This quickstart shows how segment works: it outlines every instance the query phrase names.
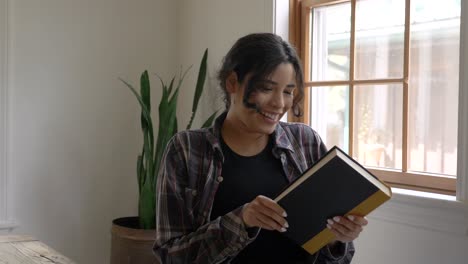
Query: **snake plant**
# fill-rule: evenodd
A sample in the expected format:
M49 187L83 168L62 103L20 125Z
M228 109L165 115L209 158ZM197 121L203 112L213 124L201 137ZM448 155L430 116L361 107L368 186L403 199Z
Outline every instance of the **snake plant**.
M131 91L135 96L141 107L141 126L143 134L143 144L141 153L137 159L137 177L139 189L139 204L138 208L140 229L155 229L155 223L156 182L162 156L166 146L171 137L178 131L176 112L179 92L180 88L189 68L183 74L179 74L178 81L174 76L168 86L159 76L162 88L162 97L159 106L159 121L157 141L155 143L154 136L153 125L151 115L150 84L149 75L146 69L142 74L140 80L140 93L130 84L124 80L120 79ZM190 129L198 107L199 100L202 94L207 72L207 61L208 51L206 48L199 68L190 120L186 129ZM211 125L216 115L216 111L205 121L202 127L206 127Z

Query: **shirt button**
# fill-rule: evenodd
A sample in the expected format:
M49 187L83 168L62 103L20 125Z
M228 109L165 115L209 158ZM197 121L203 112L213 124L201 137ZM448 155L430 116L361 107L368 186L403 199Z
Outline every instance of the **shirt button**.
M217 180L220 184L223 180L223 177L222 176L218 176L220 177L217 177Z
M197 191L196 190L192 190L192 195L195 196L197 195Z

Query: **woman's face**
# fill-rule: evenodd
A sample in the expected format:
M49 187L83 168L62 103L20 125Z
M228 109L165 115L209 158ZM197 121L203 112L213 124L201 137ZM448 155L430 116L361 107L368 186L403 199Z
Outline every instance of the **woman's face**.
M255 84L257 89L250 95L249 102L257 105L257 109L248 108L243 103L243 98L246 87L249 80L249 74L240 85L236 82L234 91L231 95L231 105L229 111L236 119L241 127L249 132L265 134L271 134L275 129L279 121L282 117L293 105L293 92L296 86L295 72L293 66L289 63L279 64L269 77Z

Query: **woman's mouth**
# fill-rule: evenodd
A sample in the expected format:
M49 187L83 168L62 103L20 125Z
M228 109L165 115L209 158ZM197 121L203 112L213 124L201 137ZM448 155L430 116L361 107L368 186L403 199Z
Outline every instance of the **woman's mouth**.
M260 112L258 113L261 114L263 116L267 119L271 121L276 122L279 120L280 115L276 113Z

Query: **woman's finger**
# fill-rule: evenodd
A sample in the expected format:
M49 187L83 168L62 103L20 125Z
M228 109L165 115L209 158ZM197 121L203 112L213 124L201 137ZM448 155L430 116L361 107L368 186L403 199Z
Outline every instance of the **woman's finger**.
M278 215L284 217L288 216L287 215L285 210L273 200L265 196L261 195L260 195L255 198L261 203L261 204L273 211Z
M336 229L331 229L331 232L334 233L335 236L335 240L345 243L346 242L350 242L354 240L355 238L342 233Z
M351 232L359 232L359 234L362 230L362 226L353 221L352 222L349 218L343 217L339 217L337 216L332 219L335 223L340 224L346 228Z
M335 236L335 240L337 240L343 242L349 242L353 240L353 238L349 236L348 235L343 233L333 225L327 224L327 226L330 230Z
M258 227L263 228L261 229L276 230L282 232L286 231L285 227L284 227L280 225L276 222L270 218L260 214L258 215L256 215L256 220L258 221L259 225Z
M287 227L287 221L281 216L277 214L278 213L274 211L269 208L262 205L259 205L256 209L259 215L260 215L264 218L266 218L270 219L275 222L275 223L281 227Z
M368 220L364 217L353 215L348 215L346 218L350 220L351 221L352 221L356 224L357 224L361 226L366 226L368 224Z
M256 205L254 208L254 212L253 212L256 218L261 220L262 222L263 223L279 231L283 228L287 228L288 226L286 220L282 217L278 215L273 211L268 208L267 208L262 205Z
M361 231L349 229L348 227L338 222L333 221L329 219L327 226L329 228L333 231L334 231L337 236L337 240L344 242L352 241L358 237Z
M263 196L257 196L253 203L254 210L263 215L269 218L272 218L276 223L282 227L288 227L287 221L284 218L283 213L284 215L284 210L275 202L267 197Z
M345 217L341 217L337 216L327 220L327 226L330 230L335 236L335 239L344 242L348 242L352 241L358 237L363 230L363 226L367 225L368 223L367 219L363 217L352 215L350 215Z
M242 214L242 218L247 227L251 227L255 226L271 230L277 230L284 233L284 229L288 227L286 220L281 216L277 214L278 210L276 211L272 209L271 210L272 206L265 205L271 202L264 198L262 202L262 197L258 197L251 202L245 205ZM272 203L276 203L275 202L271 200Z

